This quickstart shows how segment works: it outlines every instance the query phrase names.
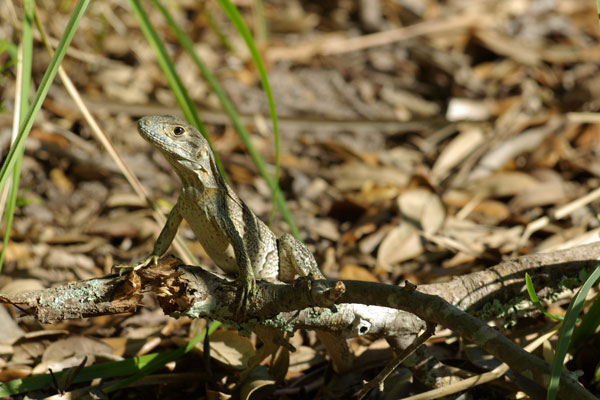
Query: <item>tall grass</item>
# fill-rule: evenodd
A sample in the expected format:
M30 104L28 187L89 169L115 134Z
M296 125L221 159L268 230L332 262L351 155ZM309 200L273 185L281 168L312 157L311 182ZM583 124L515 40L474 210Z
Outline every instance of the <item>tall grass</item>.
M26 138L31 128L54 79L88 5L90 0L78 0L30 105L28 99L32 81L31 70L33 56L33 34L34 0L25 0L23 5L25 10L17 66L18 86L14 130L17 134L0 170L0 188L6 199L4 210L5 231L0 259L0 267L9 239L9 233L16 204L21 161ZM298 236L298 230L283 198L278 194L279 160L279 140L277 118L274 101L264 67L249 30L234 5L228 0L219 1L221 6L245 41L249 48L267 97L274 132L275 152L275 177L269 173L266 163L256 149L236 110L217 80L193 49L192 41L173 21L172 17L159 1L153 0L153 5L161 12L182 46L190 55L205 78L220 100L224 109L243 141L259 172L273 193L274 200L294 235ZM174 351L138 357L120 362L96 365L83 368L72 382L81 382L120 375L133 375L128 378L104 388L109 393L163 367L168 362L178 359L205 337L204 333L190 340L186 346ZM175 69L156 30L151 24L139 0L130 0L131 9L149 44L155 52L156 58L185 117L205 135L205 130L196 108ZM64 373L59 373L54 376L44 375L15 380L0 385L0 396L6 396L49 387L55 378ZM219 323L211 323L208 334L218 327ZM220 161L216 161L223 172Z
M26 37L23 38L23 55L28 57L28 61L24 59L21 71L22 81L20 87L21 95L23 99L20 103L18 133L0 170L0 191L4 191L10 177L13 177L12 189L9 190L9 199L4 213L7 226L11 224L16 200L16 193L18 185L18 176L20 172L20 165L24 149L25 140L33 125L35 118L38 113L56 75L58 68L75 33L79 23L89 3L89 0L79 0L75 7L57 47L54 55L51 59L49 65L44 74L31 106L27 107L27 98L31 82L30 72L23 70L23 65L28 65L30 70L33 57L31 53L25 54L25 48L31 45L25 43ZM25 8L26 16L23 29L29 31L28 35L31 35L32 16L33 9L31 4ZM29 75L26 83L22 83L25 79L24 73ZM10 232L7 228L4 236L8 236ZM3 253L6 248L6 244L3 244ZM7 239L2 240L7 244ZM24 118L20 117L24 114Z

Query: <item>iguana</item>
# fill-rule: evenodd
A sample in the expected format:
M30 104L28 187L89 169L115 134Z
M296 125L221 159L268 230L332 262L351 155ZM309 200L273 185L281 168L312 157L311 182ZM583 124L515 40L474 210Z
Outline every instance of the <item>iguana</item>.
M174 238L182 219L186 220L200 243L219 268L230 274L238 272L239 293L236 314L242 314L255 291L255 279L275 279L290 283L296 275L311 276L315 279L325 279L312 254L305 245L289 234L284 234L279 238L253 213L224 180L218 171L210 145L197 129L176 116L145 116L139 120L137 126L142 137L160 150L182 181L180 196L171 211L150 255L133 268L140 268L158 260L167 250ZM352 358L346 341L328 332L319 331L318 336L327 348L338 372L349 369Z
M291 282L296 274L303 276L311 275L316 279L324 279L311 252L299 241L289 234L284 234L279 238L250 210L225 181L217 169L211 149L207 141L197 129L177 117L167 115L142 117L138 123L138 130L142 137L160 150L182 181L181 193L154 246L153 253L134 267L139 268L154 262L167 251L176 234L182 219L186 220L202 246L219 268L230 274L237 272L242 301L247 301L254 291L255 279L278 279L285 282Z

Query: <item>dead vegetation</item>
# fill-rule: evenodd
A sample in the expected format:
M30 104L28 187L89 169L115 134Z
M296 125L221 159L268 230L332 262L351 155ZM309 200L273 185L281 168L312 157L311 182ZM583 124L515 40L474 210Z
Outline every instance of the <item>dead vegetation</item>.
M280 116L282 189L303 236L327 278L400 284L407 280L492 323L523 348L555 324L524 304L524 272L534 275L534 283L553 313L563 315L582 271L593 267L598 251L594 245L565 253L555 252L599 241L600 153L598 62L600 58L599 28L595 3L574 0L485 2L339 1L327 2L272 1L264 3L270 36L260 44ZM0 293L13 294L103 276L116 264L129 263L149 254L159 228L143 198L136 195L120 170L98 142L62 84L56 80L27 142L22 168L20 197L0 282ZM165 161L134 132L136 119L147 114L180 114L151 50L124 0L92 2L62 65L111 142L165 213L177 198L178 180ZM137 313L43 324L25 317L16 322L3 310L1 376L3 381L78 365L86 354L88 364L174 349L204 326L198 319L165 317L153 298L144 298ZM172 12L195 43L196 50L221 81L253 135L252 140L269 164L275 159L267 103L245 47L215 3L183 2ZM290 340L296 351L289 354L289 370L278 369L281 376L251 376L252 390L280 378L273 396L341 396L376 375L393 355L387 342L374 335L349 339L355 357L353 370L331 378L322 346L311 331L297 331ZM261 179L216 98L157 13L147 10L167 45L181 78L201 113L234 188L256 214L268 221L271 203L268 187ZM202 357L194 353L167 365L170 379L157 391L152 379L118 393L159 398L210 393L225 395L255 350L256 339L223 329L211 335L212 371L204 376ZM497 368L501 363L446 329L439 331L427 344L426 369L399 367L388 380L381 398L408 396ZM567 367L584 372L579 381L597 396L597 334L580 343ZM525 383L502 377L470 390L473 397L515 398L519 392L536 393ZM0 90L4 111L0 116L0 142L4 155L10 140L14 74L7 68ZM70 14L42 1L37 11L53 39L59 37ZM0 11L0 36L18 44L21 11L17 3ZM204 266L212 264L186 226L179 233ZM34 71L39 78L47 65L48 55L36 40ZM248 24L258 30L250 2L236 2ZM552 269L535 276L532 260ZM287 228L277 215L272 229L279 234ZM511 265L502 261L529 254L533 256ZM448 374L434 379L426 374L434 369ZM537 344L552 348L556 335ZM548 353L534 353L548 361Z

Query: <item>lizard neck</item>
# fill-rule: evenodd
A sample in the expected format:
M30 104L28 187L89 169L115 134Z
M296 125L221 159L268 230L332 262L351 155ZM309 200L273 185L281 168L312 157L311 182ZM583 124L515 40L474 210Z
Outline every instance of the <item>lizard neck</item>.
M182 183L182 187L193 188L201 192L209 188L217 187L218 185L214 178L195 163L185 160L178 160L171 163L175 171L179 177Z
M167 157L167 159L172 166L182 182L182 192L189 194L201 195L203 196L209 193L219 192L230 196L237 197L232 191L220 174L211 156L210 161L210 169L205 168L199 163L193 160L187 159L176 159L173 157Z

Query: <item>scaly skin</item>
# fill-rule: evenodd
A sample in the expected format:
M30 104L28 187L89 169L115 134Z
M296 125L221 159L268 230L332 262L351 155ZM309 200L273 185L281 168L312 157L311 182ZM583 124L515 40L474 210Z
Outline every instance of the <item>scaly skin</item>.
M138 130L141 136L161 151L181 179L182 185L180 196L156 242L152 254L137 265L135 270L154 262L165 253L173 240L182 219L186 220L205 250L217 265L227 273L239 272L238 280L240 291L238 298L238 317L246 310L247 304L255 290L255 279L277 279L288 282L292 281L296 273L304 277L311 274L318 279L324 279L310 251L292 236L286 233L278 240L274 234L246 205L235 193L224 180L217 169L209 144L197 129L176 116L145 116L138 121Z

